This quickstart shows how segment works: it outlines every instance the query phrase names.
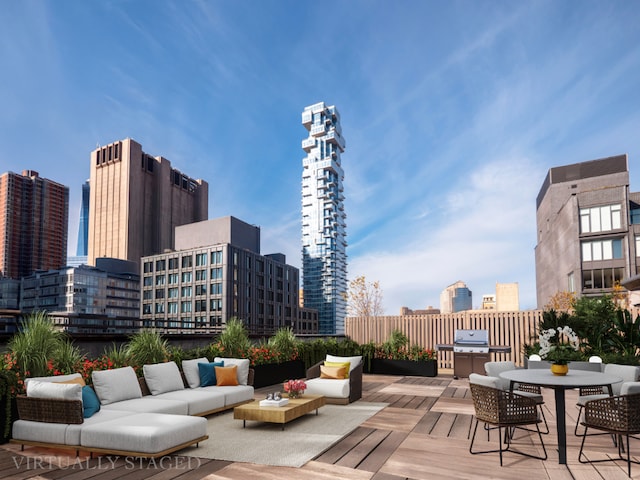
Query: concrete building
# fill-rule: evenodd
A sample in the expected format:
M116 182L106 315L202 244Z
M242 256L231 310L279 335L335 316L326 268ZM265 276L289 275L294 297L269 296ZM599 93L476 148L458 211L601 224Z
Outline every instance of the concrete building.
M567 291L582 295L599 295L612 292L615 285L639 273L640 256L640 192L629 193L628 155L620 155L611 157L551 168L542 185L536 201L537 242L535 250L537 300L538 308L543 308L555 293Z
M436 315L441 313L439 309L429 306L425 309L413 310L403 305L400 309L400 316L419 315Z
M66 264L68 229L69 188L51 180L39 177L38 171L24 170L22 175L10 172L0 175L0 276L17 279L30 274L35 270L60 268Z
M20 307L23 314L43 310L47 311L54 324L64 331L83 334L132 333L140 329L139 311L140 307L140 283L136 263L107 258L97 258L95 267L84 265L77 267L67 267L57 270L39 271L21 279L20 298Z
M472 309L472 292L467 287L465 283L461 281L458 281L444 289L440 296L440 311L442 314L453 313Z
M155 328L164 333L219 333L225 328L227 321L234 317L243 320L251 335L269 335L282 327L291 327L298 333L318 333L304 328L314 328L313 315L310 311L301 315L298 301L299 281L299 270L287 264L283 254L260 255L260 229L233 217L225 217L176 227L175 238L176 250L142 258L142 301L140 314L144 327Z
M347 270L346 239L346 215L344 209L343 183L344 173L341 164L341 154L345 149L345 142L342 134L339 114L335 106L327 106L321 102L304 108L302 115L302 123L309 133L307 138L302 141L302 148L307 154L303 161L302 184L302 255L304 306L318 311L319 327L319 334L343 334L346 314Z
M174 247L174 230L176 226L206 220L208 216L208 185L205 181L193 179L171 167L171 163L163 157L154 157L142 151L141 145L129 138L96 149L91 154L88 244L88 263L93 266L97 257L112 257L139 263L141 257L157 254Z
M519 298L519 284L514 282L515 283L496 283L496 311L520 311Z
M494 294L485 294L482 298L482 302L481 309L484 310L496 310L496 295Z

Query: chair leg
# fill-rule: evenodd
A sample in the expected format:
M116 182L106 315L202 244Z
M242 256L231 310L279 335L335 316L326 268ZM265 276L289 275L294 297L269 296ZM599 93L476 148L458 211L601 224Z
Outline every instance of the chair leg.
M549 434L549 430L550 432L542 404L540 404L539 407L540 412L544 423L545 429L546 430L540 433L546 434Z

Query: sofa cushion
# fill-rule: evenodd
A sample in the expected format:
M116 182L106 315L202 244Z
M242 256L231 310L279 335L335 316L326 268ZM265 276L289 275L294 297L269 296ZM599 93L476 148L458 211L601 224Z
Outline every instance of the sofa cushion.
M94 390L89 386L84 385L82 389L83 414L84 418L89 418L100 410L100 402Z
M179 415L188 415L188 405L186 401L172 400L158 396L147 395L140 398L119 401L105 405L101 405L101 411L106 410L115 410L142 413L146 412L151 413L157 413Z
M116 402L138 398L142 398L142 392L136 374L132 367L129 366L110 370L92 371L92 377L94 389L103 406Z
M343 363L350 362L349 373L362 362L362 356L352 356L348 357L336 356L327 354L325 358L325 362L332 362Z
M201 415L216 410L222 410L225 406L225 397L224 392L215 387L208 388L186 389L179 391L168 392L153 398L180 401L186 403L189 415Z
M216 385L217 381L215 367L220 367L224 366L224 362L204 362L202 363L198 363L198 367L200 378L199 385L203 387L206 386Z
M66 384L51 382L31 380L27 385L27 390L26 392L28 397L43 398L69 400L77 400L82 401L82 388L78 383Z
M82 377L80 373L75 373L71 374L54 376L38 377L33 377L25 379L25 386L29 382L33 380L38 381L54 382L58 383L67 381L68 380L77 379Z
M335 368L336 367L341 368L339 367L344 368L345 372L345 375L341 378L348 378L349 376L351 362L333 362L325 361L323 366Z
M17 420L13 423L12 430L12 439L65 445L65 435L68 425L64 423L49 423L27 420Z
M332 366L320 365L320 378L337 379L343 379L347 378L347 371L345 366Z
M238 384L237 372L238 368L237 365L227 367L221 366L215 366L216 378L216 386L237 386Z
M101 409L101 410L89 418L85 418L83 424L72 424L68 425L65 434L65 445L80 445L80 437L81 431L85 426L90 425L125 417L126 416L136 415L135 412Z
M135 415L87 426L81 430L81 446L91 448L99 448L122 451L155 454L206 436L207 421L205 418L179 415L166 415L151 413L141 413Z
M146 365L143 366L143 373L148 387L152 395L156 395L167 392L184 389L184 383L181 375L176 363L172 361L169 362Z
M224 393L224 406L227 407L241 403L254 400L254 390L253 386L247 385L248 386L238 385L236 386L220 386L204 387L203 390L208 391L213 391L219 394Z
M197 359L183 360L182 363L182 370L184 374L188 384L190 388L196 388L200 386L200 376L198 366L199 363L208 363L209 361L207 357L195 358Z
M225 366L237 365L237 379L239 385L248 385L248 377L250 365L249 359L227 358L223 358L217 357L213 360L216 362L223 361Z
M85 380L81 377L77 377L63 381L53 380L53 383L68 384L78 384L83 387L87 384L86 383Z
M305 381L307 387L304 394L321 395L331 398L349 398L350 391L349 380L345 379L341 380L337 379L317 378L313 378Z

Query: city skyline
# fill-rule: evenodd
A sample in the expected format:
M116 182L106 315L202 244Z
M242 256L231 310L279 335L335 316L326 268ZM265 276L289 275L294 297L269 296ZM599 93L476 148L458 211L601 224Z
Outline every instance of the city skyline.
M343 163L348 231L348 276L380 281L386 314L397 314L401 305L417 310L437 303L442 289L460 279L473 291L477 308L483 294L495 293L495 283L519 283L521 309L535 308L535 199L549 168L628 153L631 192L640 190L640 102L635 91L640 77L640 4L632 2L400 2L391 9L386 2L326 2L318 6L291 1L235 3L219 2L55 2L41 1L5 3L1 53L5 72L1 82L0 172L30 170L70 188L68 252L75 254L83 184L89 177L91 152L99 146L129 137L141 143L148 154L164 156L176 168L209 183L209 218L233 215L262 228L262 253L284 252L288 263L301 268L300 207L301 141L307 135L299 119L302 108L319 101L338 106L349 143Z

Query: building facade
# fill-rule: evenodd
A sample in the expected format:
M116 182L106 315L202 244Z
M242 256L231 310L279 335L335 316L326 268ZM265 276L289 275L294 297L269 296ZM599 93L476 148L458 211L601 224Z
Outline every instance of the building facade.
M36 272L21 279L20 306L23 315L35 311L47 311L56 326L70 333L95 334L112 334L132 333L139 330L141 324L139 318L140 300L140 283L137 268L137 263L107 258L98 258L96 267L84 265L77 267L66 267L62 269Z
M558 292L574 292L579 295L599 295L612 292L620 282L639 273L640 257L640 192L629 193L628 155L620 155L611 157L551 168L546 177L538 195L536 204L537 244L535 249L537 302L540 309Z
M177 250L143 258L141 270L142 284L142 299L140 316L144 327L153 328L166 333L202 333L215 334L223 331L228 321L233 318L242 319L250 335L269 335L283 327L292 327L297 332L301 326L312 326L313 317L301 315L298 303L299 270L287 264L283 254L260 255L260 229L231 216L177 227L175 232Z
M341 155L345 149L345 141L342 134L339 114L335 106L326 106L321 102L305 108L302 114L302 123L308 131L308 137L302 141L302 148L307 154L303 161L302 184L302 255L304 306L318 311L319 334L344 334L344 322L346 315L347 269L346 238L346 216L344 208L343 182L344 174L341 164Z
M82 191L81 206L79 218L78 235L76 253L76 257L87 257L88 253L88 238L89 216L90 188L90 184L88 180L82 185Z
M0 276L17 279L30 274L35 270L60 268L66 264L68 228L69 188L51 180L41 178L37 171L25 170L21 175L11 172L0 175Z
M472 292L467 287L465 283L461 281L457 281L457 282L445 288L440 295L440 312L443 314L454 313L472 309Z
M167 249L174 249L174 230L177 226L208 219L208 185L206 181L193 179L173 168L168 160L162 157L153 157L143 152L140 144L128 138L96 149L91 154L88 244L88 264L94 265L97 257L110 257L132 261L139 264L141 257L160 253Z

